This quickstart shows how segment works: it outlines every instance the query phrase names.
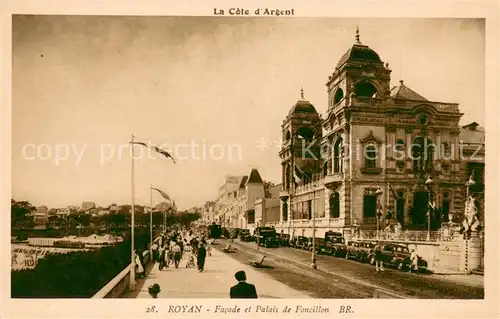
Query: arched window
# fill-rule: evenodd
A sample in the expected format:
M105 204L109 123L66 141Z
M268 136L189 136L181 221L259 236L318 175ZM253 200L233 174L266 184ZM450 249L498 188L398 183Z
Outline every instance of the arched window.
M361 82L355 85L355 92L357 97L375 97L377 90L371 83L367 82Z
M343 143L342 138L339 138L336 142L334 146L334 157L333 161L334 167L334 173L339 173L343 171L342 162L342 151Z
M340 88L338 88L335 93L334 98L334 104L336 104L340 102L343 98L344 97L344 93L342 89Z
M403 140L399 139L396 142L395 148L394 157L396 160L402 160L404 159L405 151L405 143Z
M377 150L375 146L373 145L368 145L365 150L365 168L376 168Z
M301 127L297 132L297 136L299 139L303 139L307 141L312 141L314 138L314 133L312 129L305 127Z
M285 141L289 141L291 137L291 135L290 131L287 131L285 135Z
M290 186L291 178L290 165L287 165L286 168L285 176L286 178L285 185L285 189L288 190L289 190L291 185Z
M428 138L421 137L417 137L413 142L412 147L411 154L412 152L413 168L414 172L418 172L423 173L427 171L432 168L433 164L433 155L435 147Z
M330 207L330 218L339 218L340 216L340 196L338 192L335 192L330 195L330 201L329 199Z

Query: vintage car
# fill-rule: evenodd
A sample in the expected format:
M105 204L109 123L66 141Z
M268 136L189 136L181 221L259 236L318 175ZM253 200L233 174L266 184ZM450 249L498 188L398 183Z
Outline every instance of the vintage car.
M320 248L324 247L323 248L325 247L325 240L322 238L315 238L315 248L317 253L324 252L324 249L323 250ZM312 252L313 248L313 240L312 238L308 238L306 249Z
M293 247L299 249L305 249L307 248L308 238L304 236L297 236L293 242L292 248Z
M351 259L356 260L362 262L368 262L370 257L371 257L377 242L372 241L360 240L353 240L348 243L347 248L347 252L345 256L346 259Z
M411 264L411 260L410 258L411 254L406 244L402 244L389 242L380 242L381 248L382 262L388 266L395 267L400 270L406 270L410 268ZM418 257L417 266L418 264L418 271L426 270L427 266L427 262L420 257ZM372 252L369 257L370 264L374 265L375 261L374 252Z
M278 247L279 245L278 237L276 231L274 227L259 227L255 229L255 234L258 238L258 244L259 246L263 246L267 248L274 247Z
M280 234L278 237L279 242L280 246L284 246L286 247L290 246L290 235L288 234Z
M347 247L346 247L344 238L340 236L339 237L339 233L331 232L326 232L325 235L325 245L324 243L326 253L333 256L340 257L338 256L344 257L347 251Z
M253 238L249 230L247 229L241 229L239 233L239 237L240 241L245 242L251 242Z
M360 243L359 241L351 240L346 245L346 251L345 258L348 259L352 259L357 260L358 258L359 253L360 249Z

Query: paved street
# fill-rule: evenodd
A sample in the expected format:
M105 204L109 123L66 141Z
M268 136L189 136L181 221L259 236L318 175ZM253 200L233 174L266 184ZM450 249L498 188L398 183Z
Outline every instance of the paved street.
M258 270L274 276L278 280L287 284L296 289L301 290L317 298L432 298L455 299L471 299L484 298L483 277L474 275L464 276L449 276L422 274L412 274L396 270L388 269L382 273L376 273L372 266L345 259L321 255L317 255L318 270L314 271L309 268L312 253L287 247L273 248L268 249L261 247L257 252L255 243L242 243L235 239L233 246L238 248L237 252L228 254L234 258L240 260L266 255L266 263L273 268ZM221 240L220 246L224 246L225 241Z
M286 285L276 280L271 276L257 271L248 264L249 259L242 263L213 248L212 256L207 256L205 268L204 272L199 273L196 268L186 268L183 261L178 269L171 267L158 271L158 263L154 266L152 271L146 279L139 282L136 291L128 294L123 298L151 298L148 293L148 287L157 282L161 288L161 292L158 298L229 298L229 290L232 285L237 284L233 274L239 270L244 270L248 276L248 281L256 286L259 298L311 298L310 296L302 292L292 289Z

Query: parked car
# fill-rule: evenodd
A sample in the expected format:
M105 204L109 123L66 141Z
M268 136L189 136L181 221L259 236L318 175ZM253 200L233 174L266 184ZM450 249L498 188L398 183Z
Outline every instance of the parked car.
M358 260L359 253L360 251L360 247L361 243L360 242L355 240L350 240L346 245L346 251L345 258L348 259Z
M369 256L371 257L374 251L375 245L376 247L376 242L363 240L354 240L349 242L347 245L347 249L345 257L347 259L351 259L356 260L362 262L369 262Z
M263 246L267 248L272 247L277 247L280 245L279 244L276 231L274 227L257 227L255 231L256 236L258 236L259 240L259 246Z
M293 241L293 245L292 247L299 249L305 249L305 245L307 245L308 239L307 237L303 236L298 236L294 238L296 239L294 240Z
M325 247L325 240L322 238L315 238L315 249L317 253L321 252L321 247ZM306 249L312 252L313 248L313 238L308 238Z
M252 236L249 230L247 229L241 229L239 233L239 237L240 241L245 242L251 242L252 240Z
M280 234L278 238L280 246L290 246L290 235L288 234Z
M340 257L338 256L344 257L347 251L347 248L345 244L345 240L341 235L341 233L333 232L326 232L325 235L325 252L333 256Z
M400 270L408 270L411 264L410 252L407 245L397 243L387 242L381 242L381 248L382 262L388 266L395 267ZM418 264L419 271L423 270L427 268L427 262L420 257L418 257L417 266ZM369 259L371 264L375 264L374 253L371 253Z

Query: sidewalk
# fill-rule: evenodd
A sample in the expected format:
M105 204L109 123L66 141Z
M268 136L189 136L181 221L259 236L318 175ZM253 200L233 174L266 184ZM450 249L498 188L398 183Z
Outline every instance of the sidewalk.
M477 287L484 287L484 276L471 274L467 275L463 274L430 274L429 277L432 278L436 278L440 279L444 281L450 282L458 284L462 284Z
M185 264L183 260L178 269L171 267L165 268L161 271L158 270L158 264L156 264L142 285L137 287L137 291L128 294L123 298L151 298L148 292L148 287L156 282L162 288L158 298L229 298L229 288L237 283L234 277L235 272L242 270L246 272L249 283L255 284L259 298L291 298L302 299L311 297L299 291L293 289L265 274L258 272L250 266L242 264L223 253L213 248L211 256L207 256L204 272L199 273L196 268L185 268Z

